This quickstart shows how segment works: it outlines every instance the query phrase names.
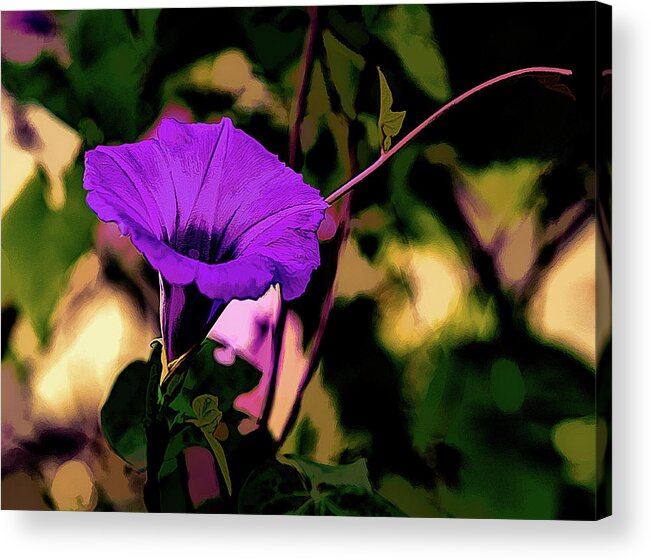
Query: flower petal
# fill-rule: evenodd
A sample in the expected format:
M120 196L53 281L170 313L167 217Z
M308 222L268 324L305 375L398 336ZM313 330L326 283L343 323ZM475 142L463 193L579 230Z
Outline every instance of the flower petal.
M160 311L161 331L167 355L169 361L177 359L202 340L208 333L224 307L220 302L208 298L199 291L194 283L184 286L169 283L161 278L160 283Z
M138 143L107 147L101 146L85 154L84 188L100 196L96 199L89 195L88 203L97 214L102 211L106 218L100 217L106 221L119 221L117 217L110 217L110 209L125 215L156 238L165 241L169 240L175 224L176 206L174 192L168 188L169 180L166 176L166 169L161 164L163 155L158 142L151 140ZM96 208L93 204L93 200L102 200L102 206Z
M133 244L146 258L152 267L158 271L168 282L178 285L187 285L195 280L198 262L179 254L152 234L147 225L143 225L139 219L133 217L134 209L100 191L90 191L87 196L87 202L101 220L107 222L116 222L122 234L130 237Z
M178 205L178 229L171 245L182 254L190 255L205 263L214 264L238 253L238 241L248 232L265 232L267 219L276 220L279 213L299 211L309 209L325 209L326 205L317 190L304 183L301 175L290 169L250 136L234 127L230 119L224 117L219 124L199 124L185 125L171 119L164 119L158 131L158 138L169 166Z
M238 249L243 257L254 254L266 257L275 264L274 273L274 283L279 283L282 287L283 298L289 300L300 296L305 290L312 271L319 266L319 246L316 232L324 216L324 209L317 207L316 209L305 205L298 210L294 209L290 212L280 212L275 216L264 221L264 229L252 228L239 240Z

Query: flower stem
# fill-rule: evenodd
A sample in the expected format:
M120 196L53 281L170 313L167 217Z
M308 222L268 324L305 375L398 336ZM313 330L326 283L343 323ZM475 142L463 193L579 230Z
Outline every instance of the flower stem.
M517 70L495 77L476 86L448 102L410 132L392 148L383 154L370 166L349 181L326 198L327 204L333 204L348 192L356 185L372 173L411 141L418 134L429 125L450 109L471 96L500 82L514 78L539 73L559 74L568 76L573 74L571 70L551 67L530 67Z
M316 42L319 34L318 15L318 7L312 6L307 8L310 20L304 46L300 85L297 94L294 113L290 128L288 165L296 170L298 150L300 139L301 126L305 115L307 96L314 64ZM273 334L273 361L269 384L269 388L265 404L260 419L260 424L268 428L268 423L273 407L280 364L280 359L283 347L285 327L288 309L280 293L280 308Z
M307 350L309 358L307 367L303 370L303 374L295 396L293 406L286 420L279 439L280 445L284 443L295 424L299 414L304 393L316 370L321 357L321 343L325 333L331 311L334 305L336 290L336 276L339 262L341 258L350 233L351 211L351 193L344 197L339 210L339 216L336 235L332 242L332 252L324 253L324 257L328 259L325 269L330 271L324 278L328 287L321 307L317 329ZM349 126L348 143L349 175L357 174L357 166L356 145L358 138L354 136ZM319 275L323 275L323 267Z
M162 373L162 365L156 357L150 365L150 374L147 387L145 428L147 441L146 447L147 467L147 476L144 491L144 499L146 507L149 512L161 512L161 499L158 475L161 466L164 459L164 455L169 437L164 420L159 418L160 408L158 402L158 390ZM162 351L162 343L160 346Z
M307 99L307 93L310 81L313 66L315 45L319 30L318 19L318 9L315 5L307 8L310 20L305 43L301 76L292 122L290 128L290 139L289 146L288 165L293 168L295 167L300 139L300 130L305 112Z

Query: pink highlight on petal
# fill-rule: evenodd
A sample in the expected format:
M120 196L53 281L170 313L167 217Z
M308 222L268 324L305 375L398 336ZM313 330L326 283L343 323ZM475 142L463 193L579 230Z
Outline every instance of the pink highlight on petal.
M202 503L209 499L219 497L220 493L219 482L216 470L215 460L210 450L197 446L184 449L187 472L187 481L189 494L194 507L198 507Z
M280 309L280 291L275 287L271 287L259 300L233 300L228 304L207 337L225 346L215 352L217 361L225 365L222 359L230 357L231 353L245 360L262 372L262 377L258 386L250 392L237 397L234 404L237 409L247 414L257 422L262 413L268 393L273 364L273 326L277 320Z
M157 119L150 128L146 131L142 137L143 140L157 137L158 130L164 119L169 118L173 119L181 123L192 123L194 120L192 112L186 107L182 105L174 103L170 103L165 106Z
M236 359L236 355L234 349L230 347L224 347L215 349L214 354L214 360L223 365L228 366L233 365Z

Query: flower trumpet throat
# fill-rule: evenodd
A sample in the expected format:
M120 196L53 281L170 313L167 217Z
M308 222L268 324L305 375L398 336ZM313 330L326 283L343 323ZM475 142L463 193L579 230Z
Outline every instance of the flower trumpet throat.
M170 365L203 340L219 315L231 300L258 299L273 284L281 285L284 299L294 299L304 293L312 271L320 265L317 231L328 205L316 190L246 133L234 127L229 118L223 118L219 124L183 124L167 118L160 125L157 138L118 146L101 146L87 153L84 180L88 204L101 220L116 223L160 276L161 331L167 358Z

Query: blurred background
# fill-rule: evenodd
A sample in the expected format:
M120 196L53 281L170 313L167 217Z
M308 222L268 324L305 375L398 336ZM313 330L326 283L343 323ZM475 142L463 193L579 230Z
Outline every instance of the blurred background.
M323 263L308 290L289 310L271 428L286 452L296 452L324 463L347 463L365 456L375 488L410 516L545 518L590 518L609 509L610 265L609 44L594 57L596 18L593 4L538 4L288 8L10 12L2 13L2 508L141 511L143 478L112 453L102 437L97 414L117 373L132 360L147 358L150 341L158 335L158 277L113 224L100 223L84 202L83 152L98 145L131 142L153 136L161 118L209 122L225 116L288 162L291 131L298 119L298 148L294 168L326 196L379 157L377 65L381 67L394 94L393 109L408 111L400 138L453 97L498 74L531 65L570 68L575 75L560 82L531 76L488 89L445 114L329 213L321 229ZM214 334L263 368L246 350L247 338ZM312 59L304 56L310 32L314 40ZM272 313L266 297L261 312ZM326 329L319 318L329 310Z

